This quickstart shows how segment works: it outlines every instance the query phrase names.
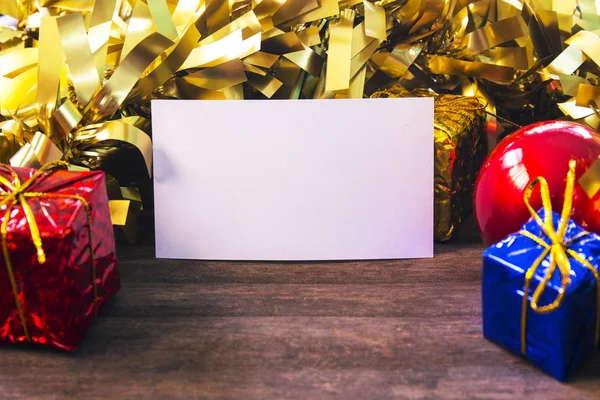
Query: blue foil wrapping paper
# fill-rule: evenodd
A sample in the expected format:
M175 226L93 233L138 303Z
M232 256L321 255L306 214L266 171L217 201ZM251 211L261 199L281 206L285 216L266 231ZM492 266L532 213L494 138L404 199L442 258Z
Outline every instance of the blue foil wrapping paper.
M515 233L485 250L483 254L482 292L483 320L483 333L485 337L517 354L523 355L535 365L560 381L565 381L588 359L594 355L597 318L597 283L592 272L578 261L570 257L570 280L562 303L557 309L545 314L539 313L530 308L531 296L550 267L550 255L544 259L532 279L528 297L528 306L526 322L526 355L521 352L522 305L525 283L525 274L545 248L519 233ZM600 262L600 236L590 233L568 244L568 248L576 252L597 270ZM561 286L561 277L558 268L554 272L537 305L543 306L553 302ZM535 220L531 219L522 228L551 245L549 239ZM585 230L570 220L564 240L565 244ZM552 218L555 230L561 217L553 211ZM541 210L537 213L542 219L545 213Z

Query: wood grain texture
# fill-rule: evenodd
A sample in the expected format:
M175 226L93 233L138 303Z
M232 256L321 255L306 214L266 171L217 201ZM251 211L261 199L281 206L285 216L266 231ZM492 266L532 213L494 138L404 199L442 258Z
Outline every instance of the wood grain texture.
M151 246L120 249L123 289L91 328L79 350L75 354L25 347L4 347L0 349L0 399L285 399L389 399L600 399L600 358L593 359L570 384L561 384L532 367L527 362L481 338L481 245L473 235L465 234L452 244L438 245L434 259L354 262L302 263L261 263L154 260Z

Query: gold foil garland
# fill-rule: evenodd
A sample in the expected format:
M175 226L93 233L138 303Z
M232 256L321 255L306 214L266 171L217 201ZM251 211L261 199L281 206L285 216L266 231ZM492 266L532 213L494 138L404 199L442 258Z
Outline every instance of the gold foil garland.
M140 82L139 97L147 96L174 76L173 70L185 71L194 68L214 67L237 58L250 58L258 52L286 57L313 76L320 74L319 65L327 63L326 92L344 92L350 88L350 82L366 63L365 88L379 69L391 79L401 78L407 81L421 80L410 68L413 64L433 75L429 82L440 86L433 89L447 88L446 77L460 76L512 84L518 89L517 72L524 67L522 51L528 47L517 40L524 36L523 25L547 43L536 50L543 56L557 48L555 22L569 20L552 16L553 10L544 10L517 1L485 0L474 2L378 1L248 1L233 10L227 1L211 2L209 6L198 0L171 2L170 8L164 0L129 2L127 7L120 1L90 2L78 8L74 3L63 9L68 13L60 18L71 31L67 36L84 37L78 18L71 16L79 11L84 15L92 10L87 40L72 41L80 48L81 58L68 64L75 72L91 64L87 53L92 52L98 74L111 68L103 68L100 61L105 53L109 57L117 51L120 64L136 46L155 33L178 43L176 50L161 49L165 56L155 64L157 71L153 76ZM86 82L93 88L93 74L75 74L69 75L78 94L78 104L85 104L89 97ZM548 67L548 72L565 74L574 68L564 68L560 58ZM11 13L25 21L27 16L15 10L25 7L17 1L11 8ZM125 24L123 37L105 36L117 26L122 29ZM114 104L118 104L123 99L104 85L103 96L120 97ZM111 108L91 121L95 122L110 117ZM354 47L359 36L367 38L368 42ZM300 85L303 93L308 93L301 86L314 84L306 78ZM555 7L562 15L568 7L563 4ZM574 36L573 43L579 42L584 35L580 32ZM578 48L572 46L563 58L577 52ZM48 8L59 13L61 8L48 3ZM116 11L111 22L109 9L114 5ZM193 23L199 32L183 28ZM348 54L348 38L352 38L351 55ZM355 26L352 34L342 27ZM295 45L304 39L306 48ZM354 52L357 48L368 51L364 54ZM266 71L276 78L276 70ZM362 33L355 29L363 23ZM74 53L76 49L66 51L67 56ZM250 87L255 79L246 79ZM124 94L130 88L123 83ZM358 18L364 22L352 24ZM379 45L370 45L378 39Z
M14 165L40 165L58 156L84 166L101 167L103 157L133 144L142 154L145 168L150 173L151 159L149 127L141 129L131 117L149 118L148 103L153 98L205 99L367 97L390 82L408 88L429 88L439 93L470 94L484 98L489 112L525 124L537 118L569 118L598 128L597 107L600 53L600 18L592 1L535 2L515 0L446 1L442 0L248 0L243 2L191 0L126 0L40 2L38 7L31 1L9 0L0 4L0 13L16 18L14 24L0 29L0 158L7 161L22 147ZM504 118L489 116L485 128L492 137L511 127Z

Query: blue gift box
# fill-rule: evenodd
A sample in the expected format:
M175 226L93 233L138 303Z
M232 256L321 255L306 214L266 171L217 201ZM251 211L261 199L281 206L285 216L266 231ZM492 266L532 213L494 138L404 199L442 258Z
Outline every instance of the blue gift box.
M568 379L584 361L594 355L597 345L598 315L598 291L597 279L590 267L597 269L600 262L600 236L586 232L572 221L568 222L566 233L562 242L570 264L569 277L564 296L557 307L545 314L534 310L531 304L533 295L551 267L549 253L541 262L531 280L524 309L523 299L527 271L552 243L538 222L533 218L523 226L522 231L528 232L549 246L542 246L526 234L516 233L488 248L483 255L482 297L483 313L483 333L485 337L517 354L521 354L535 365L560 381ZM554 303L563 284L561 271L557 267L549 279L536 305L543 306ZM560 215L552 211L552 222L556 231L560 219ZM587 266L572 256L573 252L587 262ZM541 210L537 213L543 220L545 211ZM524 327L525 341L521 340Z

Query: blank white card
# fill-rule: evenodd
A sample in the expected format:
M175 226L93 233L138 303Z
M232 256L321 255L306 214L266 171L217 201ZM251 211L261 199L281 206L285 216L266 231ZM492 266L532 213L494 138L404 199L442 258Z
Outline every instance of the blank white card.
M237 260L320 260L377 259L431 257L433 253L433 98L412 98L408 99L374 99L266 101L152 100L156 235L156 256L162 258Z

